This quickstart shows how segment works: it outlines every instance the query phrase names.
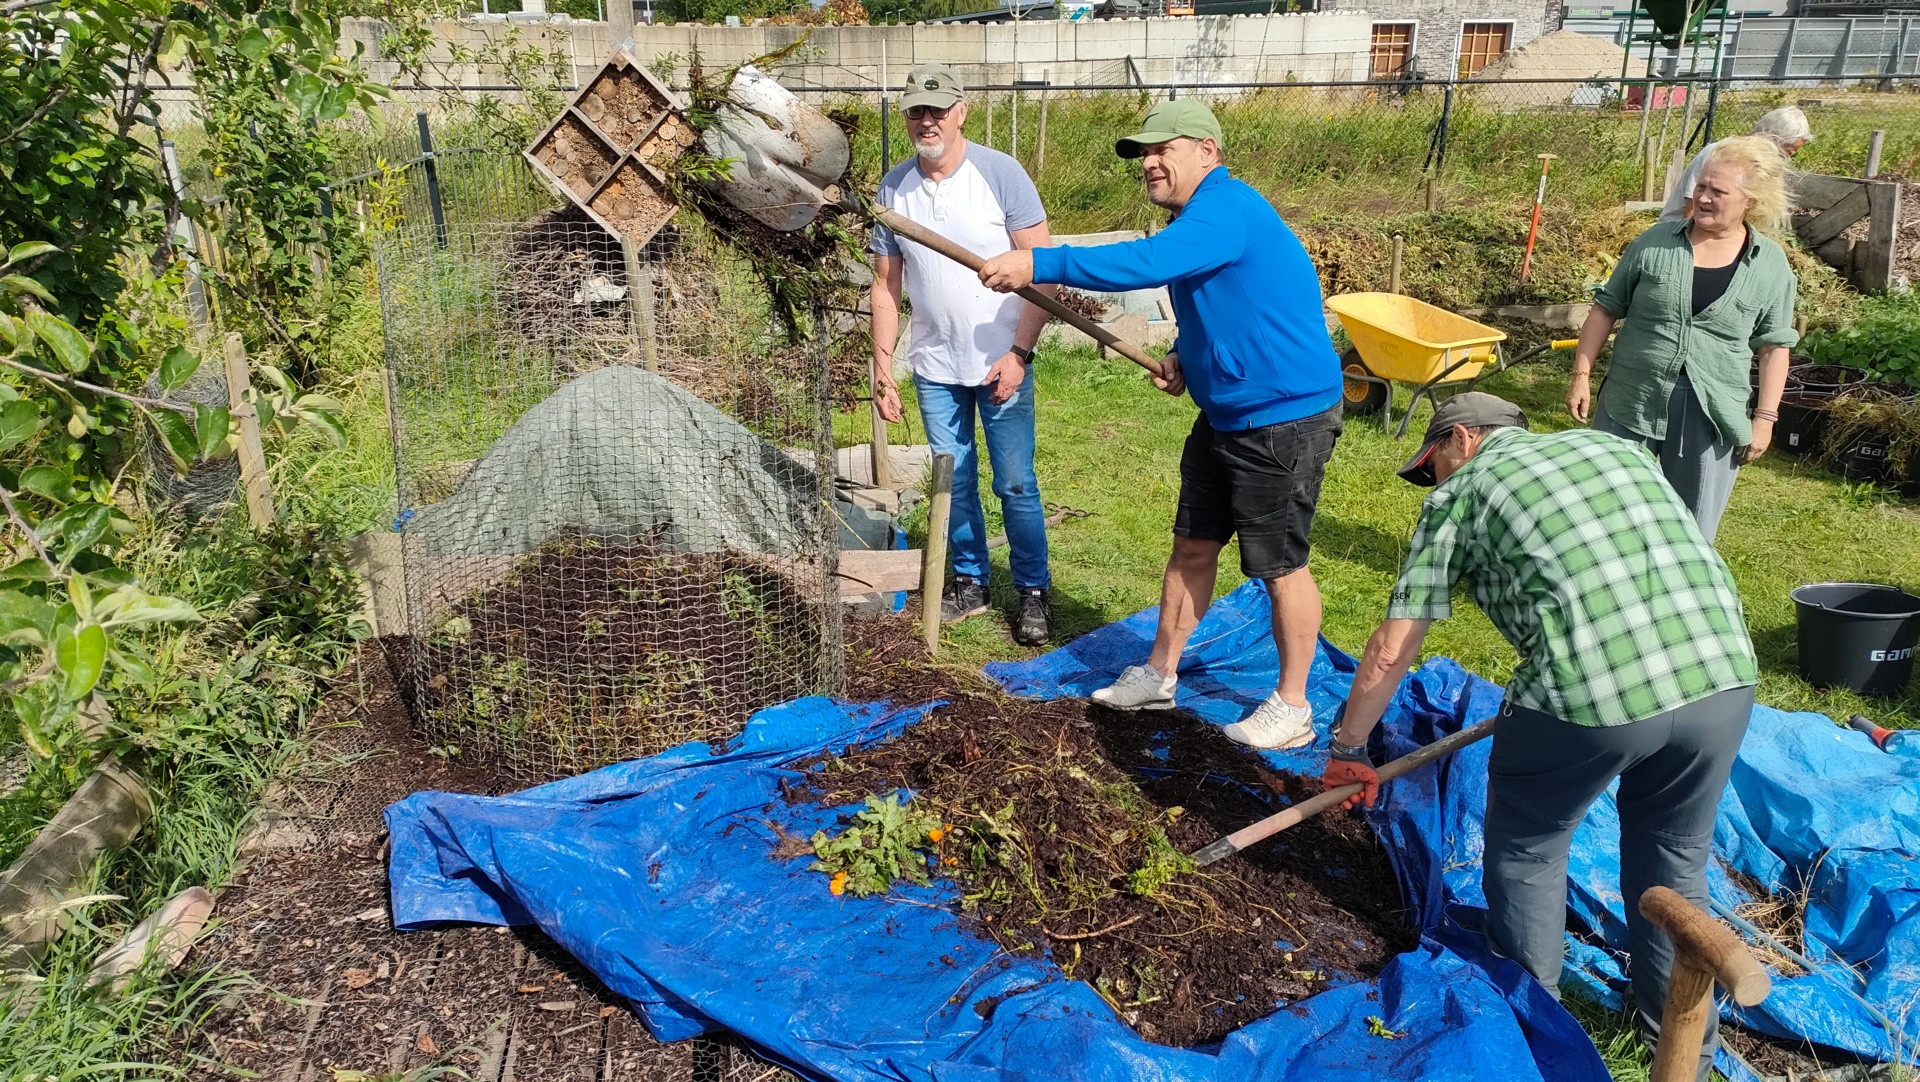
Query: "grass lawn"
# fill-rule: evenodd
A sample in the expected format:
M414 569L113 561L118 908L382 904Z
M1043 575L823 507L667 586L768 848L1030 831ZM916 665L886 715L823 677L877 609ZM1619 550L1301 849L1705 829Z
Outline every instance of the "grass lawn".
M1057 644L1157 603L1178 484L1179 449L1197 411L1191 401L1160 394L1128 361L1106 360L1083 348L1044 348L1036 359L1040 420L1037 467L1045 502L1092 512L1092 517L1070 519L1050 532ZM1869 701L1845 692L1818 692L1798 676L1792 587L1835 579L1920 584L1920 508L1775 453L1743 471L1717 541L1740 585L1762 666L1761 701L1842 718L1856 711L1901 727L1920 725L1920 691L1889 701ZM1407 439L1396 442L1374 418L1350 419L1330 465L1313 531L1312 569L1325 599L1324 633L1337 647L1357 653L1382 614L1424 492L1392 474L1410 450L1428 414L1423 406ZM1426 643L1429 655L1448 655L1488 679L1504 683L1517 656L1470 600L1462 596L1452 619L1436 624ZM1538 431L1572 426L1562 405L1566 355L1489 377L1480 387L1521 403ZM965 665L1032 654L1010 642L1003 617L985 615L946 631L947 659ZM1003 548L993 550L995 604L1010 608L1013 596ZM841 443L864 441L868 421L864 410L839 418ZM909 423L891 427L894 442L925 442L913 405L908 404ZM1224 555L1218 593L1241 584L1236 547ZM984 462L981 483L991 534L1001 529Z

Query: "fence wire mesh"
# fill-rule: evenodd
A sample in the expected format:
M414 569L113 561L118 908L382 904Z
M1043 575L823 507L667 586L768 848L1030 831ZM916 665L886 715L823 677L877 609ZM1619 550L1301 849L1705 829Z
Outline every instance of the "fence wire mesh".
M831 463L824 337L787 342L758 279L688 214L632 254L577 210L561 208L518 157L481 153L447 156L364 182L367 226L374 233L390 379L410 640L403 681L429 738L526 780L569 774L691 741L730 737L754 710L802 694L834 691L840 683L840 608L831 584L835 538L827 505Z

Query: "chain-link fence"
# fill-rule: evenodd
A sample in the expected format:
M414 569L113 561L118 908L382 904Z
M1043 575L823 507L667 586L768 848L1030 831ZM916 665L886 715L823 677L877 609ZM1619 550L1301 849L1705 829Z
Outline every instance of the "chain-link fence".
M410 643L403 682L429 738L527 779L564 775L697 739L725 739L756 709L806 693L834 691L840 682L839 601L830 587L835 556L827 504L831 462L824 337L788 341L758 278L692 215L681 215L641 250L629 251L596 224L551 196L517 155L436 152L341 189L374 238L390 377Z

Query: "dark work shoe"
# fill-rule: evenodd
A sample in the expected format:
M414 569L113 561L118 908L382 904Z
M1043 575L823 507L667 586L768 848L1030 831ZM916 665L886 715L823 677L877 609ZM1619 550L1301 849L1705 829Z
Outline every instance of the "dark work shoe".
M942 623L953 623L987 611L989 607L985 584L966 578L956 577L948 586L942 598L941 615Z
M1036 646L1046 644L1050 637L1050 608L1047 591L1043 589L1023 589L1019 590L1019 600L1013 623L1013 637L1016 643L1026 646Z

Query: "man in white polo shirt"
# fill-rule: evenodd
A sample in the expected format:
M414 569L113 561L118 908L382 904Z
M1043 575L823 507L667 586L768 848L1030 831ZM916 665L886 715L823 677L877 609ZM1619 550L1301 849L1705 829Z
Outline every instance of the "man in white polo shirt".
M878 226L868 242L875 268L871 297L876 407L887 421L901 421L901 401L892 375L903 283L912 305L908 354L922 418L933 450L955 456L950 538L953 575L941 602L944 623L987 611L988 537L978 489L975 420L983 430L1008 540L1011 572L1019 598L1012 620L1014 640L1024 645L1041 645L1050 638L1049 577L1045 520L1034 464L1035 432L1034 381L1028 364L1048 315L1017 297L989 291L969 269ZM1038 191L1015 159L967 141L960 132L968 110L958 76L943 66L923 66L912 71L900 103L916 155L889 171L879 187L879 203L985 257L1051 243Z

